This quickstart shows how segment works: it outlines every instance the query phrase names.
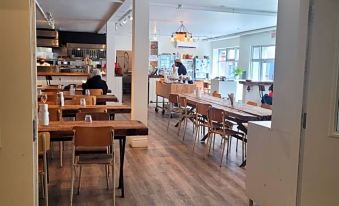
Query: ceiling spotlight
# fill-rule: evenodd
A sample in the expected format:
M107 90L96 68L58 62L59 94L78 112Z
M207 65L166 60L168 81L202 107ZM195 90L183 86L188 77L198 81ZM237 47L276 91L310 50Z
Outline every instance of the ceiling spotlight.
M129 17L130 22L131 21L133 20L133 16L131 14Z

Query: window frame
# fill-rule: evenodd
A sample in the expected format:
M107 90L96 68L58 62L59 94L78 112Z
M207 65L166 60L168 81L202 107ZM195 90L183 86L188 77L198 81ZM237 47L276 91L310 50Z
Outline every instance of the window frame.
M253 75L254 75L254 71L253 73L254 68L253 67L253 63L259 63L258 80L259 81L263 81L262 74L263 76L263 64L273 62L274 66L274 70L275 68L275 57L273 58L267 58L263 59L263 48L272 47L273 45L276 49L276 45L274 44L268 44L264 45L256 45L251 47L250 66L251 71L250 74L249 79L255 80L253 79L255 79ZM256 49L259 48L259 56L258 58L254 58L254 50ZM269 79L271 80L265 80L268 81L273 81L273 79ZM273 77L274 79L274 76Z
M234 64L236 68L239 64L240 48L237 46L233 47L221 48L219 48L217 54L218 54L217 63L218 75L220 76L224 76L229 79L229 78L233 78L229 73L230 72L226 70L228 69L227 66L229 64ZM232 50L236 51L235 52L234 58L229 58L229 52ZM222 51L225 51L225 60L223 61L221 60L220 55ZM221 68L220 65L222 63L226 64L225 65L225 68ZM221 75L221 73L223 73L226 75ZM224 72L220 72L223 70L225 70ZM228 77L227 75L228 74Z

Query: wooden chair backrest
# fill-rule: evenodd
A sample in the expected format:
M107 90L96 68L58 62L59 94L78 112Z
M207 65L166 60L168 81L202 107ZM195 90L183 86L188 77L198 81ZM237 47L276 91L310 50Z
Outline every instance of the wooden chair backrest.
M42 133L38 133L38 151L39 155L41 155L45 153L46 151L50 150L50 133L48 132L40 132Z
M87 115L91 115L93 121L105 121L110 120L109 114L108 113L100 112L80 112L76 113L76 121L83 121L85 120L85 116Z
M186 97L179 97L179 105L182 107L187 107L187 101Z
M223 123L225 120L225 112L223 110L211 107L208 112L208 117L209 121L215 121L213 122Z
M74 127L74 131L75 133L73 142L75 147L81 146L84 147L105 147L112 146L113 142L113 137L114 133L112 127Z
M247 105L258 106L258 104L256 102L252 101L247 101L246 105L247 103Z
M52 121L60 121L62 116L62 114L60 110L61 109L55 108L48 108L49 116L49 120Z
M170 94L169 97L169 102L171 103L178 104L179 102L179 95L175 94Z
M211 106L210 104L197 103L196 106L196 113L202 115L208 116L209 108L210 110Z
M89 89L90 93L90 95L95 96L103 95L103 90L101 89Z
M73 100L73 104L76 105L80 105L80 99L84 98L86 102L86 105L96 105L96 97L94 96L81 95L77 95L75 96L74 96L72 100Z

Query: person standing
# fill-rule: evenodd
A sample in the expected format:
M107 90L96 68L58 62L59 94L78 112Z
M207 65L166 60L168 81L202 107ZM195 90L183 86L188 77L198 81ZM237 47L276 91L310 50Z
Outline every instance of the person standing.
M175 59L175 66L178 67L178 74L179 76L182 75L184 76L187 75L187 70L186 68L178 58L176 61Z

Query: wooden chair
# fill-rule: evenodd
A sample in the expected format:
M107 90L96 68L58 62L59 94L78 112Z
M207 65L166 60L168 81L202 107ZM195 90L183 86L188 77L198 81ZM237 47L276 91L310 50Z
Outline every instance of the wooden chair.
M167 132L170 124L170 123L172 115L176 113L177 114L181 114L181 109L179 107L179 95L175 94L170 94L168 100L169 98L168 106L169 107L165 108L165 112L169 113L169 117L168 121L167 130ZM179 131L178 129L178 133L179 135Z
M63 165L63 158L64 142L67 141L71 141L73 137L73 132L69 133L59 132L53 132L50 134L51 138L51 143L58 142L59 142L59 162L61 168ZM60 109L56 108L48 108L49 114L49 120L52 121L60 121L63 119L62 116L62 112ZM50 153L53 154L53 153L54 152Z
M253 106L258 106L258 104L256 102L252 101L247 101L247 103L245 104Z
M49 121L60 121L62 118L62 111L58 108L48 108L49 116Z
M232 131L232 126L226 119L227 115L225 111L223 110L211 107L208 112L208 125L209 123L208 137L207 141L208 149L207 156L210 152L210 151L212 143L212 134L213 136L213 141L214 143L215 135L220 135L222 139L222 150L221 154L220 167L221 167L226 145L226 141L228 143L227 146L226 156L228 156L229 146L230 146L229 142L231 136L238 138L243 139L243 137L242 133L237 132L233 130Z
M41 183L42 189L42 196L45 200L45 205L48 206L48 170L47 157L47 153L50 149L50 134L47 132L43 132L38 134L38 157L39 155L38 168L39 178Z
M73 104L78 105L80 105L80 99L84 98L86 102L86 105L96 105L96 97L94 96L81 95L77 95L75 96L74 96L72 100L73 100Z
M82 165L88 165L92 164L99 165L104 165L106 173L107 191L109 188L109 183L110 167L112 168L112 172L111 179L112 177L113 200L113 205L115 205L115 183L114 176L115 178L114 162L115 164L114 157L115 159L114 150L114 130L110 127L74 127L74 131L75 133L73 141L72 152L72 167L71 194L71 206L73 203L73 194L75 177L76 173L76 169L79 168L78 195L80 191L81 176L82 170Z
M196 103L196 109L194 121L194 127L196 128L194 137L193 151L194 151L196 143L199 138L199 134L203 132L203 129L209 126L208 123L208 112L211 105L209 104L198 103L197 105Z
M105 121L110 120L110 118L108 113L100 112L78 112L76 115L76 121L83 121L85 120L85 116L87 115L91 115L93 121Z
M216 97L221 98L221 94L216 91L215 90L212 94L213 97Z
M90 93L90 95L95 96L103 95L103 90L101 89L89 89Z
M190 109L187 104L187 100L186 97L179 97L179 106L181 110L181 119L179 123L178 130L179 130L178 133L180 134L181 123L184 122L184 127L183 142L184 140L187 128L187 124L188 120L193 119L194 119L194 114L190 113ZM193 132L194 130L194 123L193 125Z

